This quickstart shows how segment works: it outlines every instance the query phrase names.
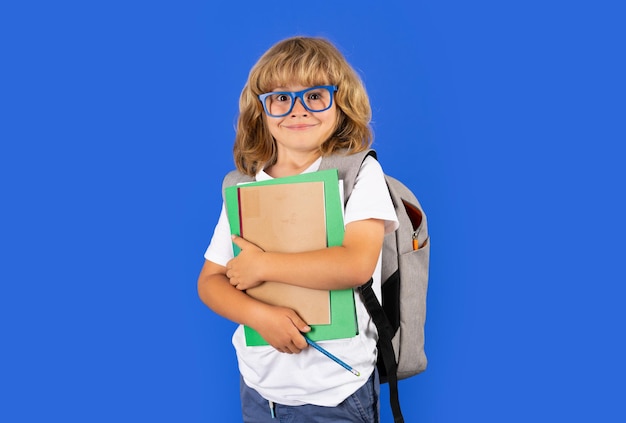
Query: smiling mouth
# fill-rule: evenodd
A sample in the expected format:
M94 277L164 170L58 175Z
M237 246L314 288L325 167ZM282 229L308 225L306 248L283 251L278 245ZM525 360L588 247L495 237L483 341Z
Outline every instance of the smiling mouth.
M285 128L293 130L304 130L315 127L315 125L311 124L298 124L294 125L285 125Z

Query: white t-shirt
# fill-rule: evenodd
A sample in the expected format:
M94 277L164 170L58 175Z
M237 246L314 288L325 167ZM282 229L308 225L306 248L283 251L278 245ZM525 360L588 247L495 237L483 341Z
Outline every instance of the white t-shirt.
M361 373L359 378L313 348L307 348L297 355L280 353L270 346L247 347L242 324L237 328L232 338L237 355L240 372L246 384L255 390L266 399L284 405L293 405L313 404L323 406L336 406L365 383L376 365L376 348L377 336L376 329L358 293L354 291L359 334L353 338L325 341L319 341L320 345ZM345 209L344 223L373 218L385 221L385 233L397 229L398 221L388 191L381 166L375 158L367 157L364 161ZM229 225L224 206L210 244L205 253L205 259L224 266L233 256ZM373 276L373 289L380 299L381 254ZM317 171L321 162L320 158L302 173ZM262 171L255 177L258 181L272 178Z

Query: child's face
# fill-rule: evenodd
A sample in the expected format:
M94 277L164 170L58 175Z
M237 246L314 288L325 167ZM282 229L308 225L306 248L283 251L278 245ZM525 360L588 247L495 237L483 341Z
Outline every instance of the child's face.
M329 138L335 129L337 121L337 111L334 100L330 108L321 112L310 112L305 109L299 99L297 99L292 110L288 115L276 118L264 115L270 132L275 139L278 147L278 152L285 151L304 152L315 151ZM290 91L295 92L303 90L309 87L298 85L289 85L285 86L276 87L271 91Z

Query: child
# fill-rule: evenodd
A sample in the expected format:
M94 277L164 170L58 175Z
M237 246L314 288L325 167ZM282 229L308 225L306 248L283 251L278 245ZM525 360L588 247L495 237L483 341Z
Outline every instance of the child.
M259 422L294 421L299 423L329 421L378 422L378 375L376 371L376 329L356 290L355 296L359 334L352 338L320 342L323 347L361 372L361 377L357 377L314 349L308 347L303 334L311 329L292 309L268 305L249 297L244 291L268 280L321 289L356 288L373 277L376 292L380 292L381 249L385 233L395 230L398 224L380 164L369 156L363 163L345 209L345 232L343 245L305 253L268 253L240 237L231 237L224 206L205 256L206 260L198 280L198 293L203 302L215 312L239 324L232 340L236 350L241 378L241 397L243 418L246 423ZM295 37L278 42L262 56L252 69L240 98L240 108L233 157L239 172L261 180L317 171L323 157L345 149L353 153L369 148L373 139L370 128L371 109L365 89L358 76L339 51L329 41L319 38ZM242 324L254 328L271 346L246 347ZM233 258L232 242L241 248L240 254Z

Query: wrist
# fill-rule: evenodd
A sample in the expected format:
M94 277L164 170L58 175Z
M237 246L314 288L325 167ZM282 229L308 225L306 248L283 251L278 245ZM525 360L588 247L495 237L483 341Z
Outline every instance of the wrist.
M250 327L260 333L261 333L262 329L267 323L267 321L272 319L271 314L272 310L274 306L255 299L253 299L254 303L248 310L246 321L243 324Z
M274 254L270 252L262 252L259 257L257 271L256 279L262 282L270 280L277 280L272 273L272 266L273 258Z

